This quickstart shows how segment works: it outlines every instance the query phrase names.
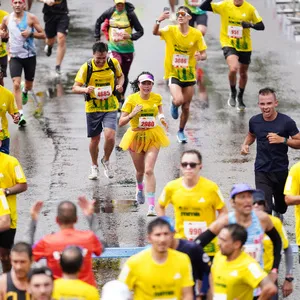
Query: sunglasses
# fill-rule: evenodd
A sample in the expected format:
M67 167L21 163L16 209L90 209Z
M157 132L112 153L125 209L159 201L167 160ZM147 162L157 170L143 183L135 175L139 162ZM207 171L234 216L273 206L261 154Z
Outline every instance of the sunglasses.
M176 17L178 18L179 16L186 17L184 16L188 16L190 15L186 12L184 11L180 11L176 13Z
M265 205L265 201L264 200L260 200L258 201L257 201L253 204L261 205Z
M187 162L183 162L182 164L181 162L181 166L184 168L187 168L187 166L191 166L189 167L193 169L196 168L196 166L201 164L202 163Z

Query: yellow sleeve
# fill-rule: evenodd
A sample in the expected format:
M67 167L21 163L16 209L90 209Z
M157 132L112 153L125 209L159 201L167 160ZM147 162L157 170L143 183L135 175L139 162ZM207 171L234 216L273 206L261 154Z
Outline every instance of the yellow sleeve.
M258 12L254 7L252 18L253 25L254 24L258 23L262 21L262 17L261 17Z
M114 58L111 58L115 67L116 71L116 76L119 77L123 74L121 67L118 60Z
M163 190L160 196L159 197L158 202L162 207L166 207L171 203L172 199L172 190L170 189L168 183Z
M94 287L92 287L87 294L88 295L87 300L99 300L100 298L100 296L98 290Z
M78 82L84 85L86 81L87 73L87 63L84 63L79 70L75 78L75 82Z
M4 193L2 189L0 189L0 216L9 215L10 215L10 211L8 203Z
M16 158L13 165L14 169L14 173L16 180L17 183L26 183L26 178L22 168L17 159Z
M128 97L127 98L124 103L121 110L123 112L131 113L134 107L131 99L133 99L130 96Z
M215 195L215 209L219 210L223 208L225 205L224 198L218 186L216 186Z
M203 36L199 30L199 34L200 32L199 38L197 42L197 47L198 51L201 51L199 52L206 50L207 48L207 46Z
M134 288L135 282L135 278L134 274L132 270L131 261L130 257L124 265L118 278L118 280L119 280L124 283L128 286L129 290L133 290Z
M17 108L14 96L12 93L9 93L8 98L9 96L9 101L8 112L9 114L13 114L18 113L18 108Z
M219 2L211 3L211 7L212 7L214 13L219 14L221 14L226 3L226 1L223 1Z
M183 255L185 256L185 259L182 259L182 288L193 286L194 284L192 272L192 267L190 259L187 255Z
M243 277L246 283L254 289L254 288L258 287L260 283L267 275L267 274L253 258L253 261L250 261L248 265L248 267L244 276Z
M300 195L300 182L299 178L300 176L298 174L296 165L294 165L290 170L288 177L286 181L284 192L284 196L285 195L295 196Z
M156 95L158 95L157 100L157 104L158 108L160 106L162 106L162 96L158 94Z
M160 38L163 40L166 40L169 35L170 35L171 27L168 25L163 28L159 30L160 34Z

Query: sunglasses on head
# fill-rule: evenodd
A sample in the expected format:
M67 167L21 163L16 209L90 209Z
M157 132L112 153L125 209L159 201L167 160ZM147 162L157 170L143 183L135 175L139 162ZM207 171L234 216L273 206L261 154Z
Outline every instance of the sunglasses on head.
M193 169L196 168L197 165L200 165L200 163L190 162L182 162L181 165L183 168L187 168L187 166L191 166L189 167Z
M190 15L186 12L184 11L180 11L176 13L176 17L178 18L179 16L186 17L184 16L188 16Z

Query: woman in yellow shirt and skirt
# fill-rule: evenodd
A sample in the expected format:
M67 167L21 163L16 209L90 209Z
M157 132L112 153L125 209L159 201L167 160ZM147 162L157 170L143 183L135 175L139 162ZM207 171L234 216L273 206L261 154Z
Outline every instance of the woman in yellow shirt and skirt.
M160 147L167 147L170 143L169 139L165 131L168 127L163 112L161 95L152 92L154 81L154 76L148 72L142 72L131 84L134 93L128 96L122 108L122 113L119 122L120 128L130 122L130 126L124 135L119 145L124 151L129 149L136 170L137 188L136 200L140 204L144 204L145 198L143 180L145 174L146 196L149 207L147 216L156 216L155 207L155 192L156 182L154 174L154 169ZM165 129L165 130L156 123L158 118Z

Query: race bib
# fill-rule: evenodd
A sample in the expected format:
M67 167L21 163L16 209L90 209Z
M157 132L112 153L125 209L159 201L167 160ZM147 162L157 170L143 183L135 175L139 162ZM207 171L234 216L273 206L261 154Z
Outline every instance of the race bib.
M149 116L145 117L139 117L139 126L137 127L144 129L148 129L152 128L156 126L156 121L155 117Z
M97 99L102 100L107 100L112 94L112 90L111 86L101 86L103 87L98 87L94 89L94 93Z
M244 251L248 254L258 262L260 262L261 258L261 244L247 244L249 245L244 245Z
M228 26L228 36L231 38L242 38L243 34L243 28L240 26Z
M125 29L113 28L112 29L112 37L113 41L118 41L123 40L123 34L125 33Z
M173 60L172 65L176 68L187 68L189 65L189 56L185 55L178 54L174 54L173 56Z
M184 224L184 231L185 235L188 240L192 241L197 237L203 232L207 230L207 223L205 222L191 222L185 221Z

